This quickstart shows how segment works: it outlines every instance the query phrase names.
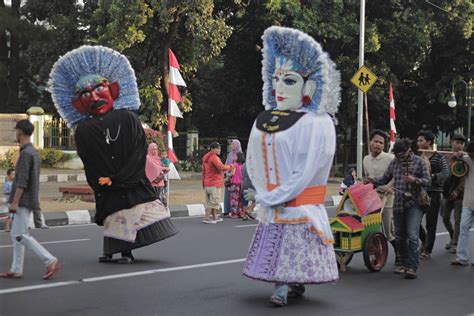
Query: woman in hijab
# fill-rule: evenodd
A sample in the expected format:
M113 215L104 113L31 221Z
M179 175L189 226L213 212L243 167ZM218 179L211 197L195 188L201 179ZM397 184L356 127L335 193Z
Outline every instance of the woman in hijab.
M164 193L164 186L165 188L164 179L164 174L168 172L170 169L162 165L161 159L159 155L159 151L158 147L156 143L150 143L148 146L148 153L146 159L146 167L145 169L146 175L155 190L157 196L166 207L166 199Z
M230 187L232 184L232 173L227 173L227 171L224 175L224 182L225 186L224 195L224 205L223 216L229 215L231 210L230 203ZM236 139L231 141L230 148L231 150L228 155L226 159L225 165L231 165L235 163L237 159L237 154L242 153L242 149L240 141Z

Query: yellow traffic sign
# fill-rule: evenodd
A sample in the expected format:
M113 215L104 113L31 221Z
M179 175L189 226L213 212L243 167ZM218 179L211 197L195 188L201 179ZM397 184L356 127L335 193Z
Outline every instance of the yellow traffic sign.
M366 67L362 66L354 75L351 80L352 83L359 89L365 93L367 93L377 80L378 77Z

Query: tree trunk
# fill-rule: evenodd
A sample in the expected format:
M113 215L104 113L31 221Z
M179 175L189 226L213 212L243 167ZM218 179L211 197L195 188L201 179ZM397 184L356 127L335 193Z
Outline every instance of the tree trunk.
M8 31L10 34L10 63L8 79L8 88L7 103L8 107L17 111L21 109L18 108L19 89L20 75L20 42L19 31L14 29L9 29ZM19 11L21 0L12 0L11 5L12 13L18 22L17 25L19 24L20 14L19 16Z
M8 74L8 54L7 39L6 28L4 24L0 22L0 96L8 96L8 82L7 78ZM6 107L6 98L0 98L0 108L5 109ZM0 9L4 9L5 5L4 0L0 0Z

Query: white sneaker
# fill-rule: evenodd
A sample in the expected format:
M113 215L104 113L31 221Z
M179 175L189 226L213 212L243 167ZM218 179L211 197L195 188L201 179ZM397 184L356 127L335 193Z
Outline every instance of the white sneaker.
M214 221L216 221L216 223L221 222L223 222L223 218L218 218Z
M217 224L217 221L208 219L203 219L203 221L201 222L208 224Z

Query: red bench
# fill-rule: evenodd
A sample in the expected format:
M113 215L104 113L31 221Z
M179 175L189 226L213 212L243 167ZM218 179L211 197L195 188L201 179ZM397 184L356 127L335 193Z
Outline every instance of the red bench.
M82 201L89 202L95 202L94 192L93 191L91 187L87 185L79 185L75 186L69 186L59 187L59 192L61 192L64 199L68 199L76 197L79 197Z

